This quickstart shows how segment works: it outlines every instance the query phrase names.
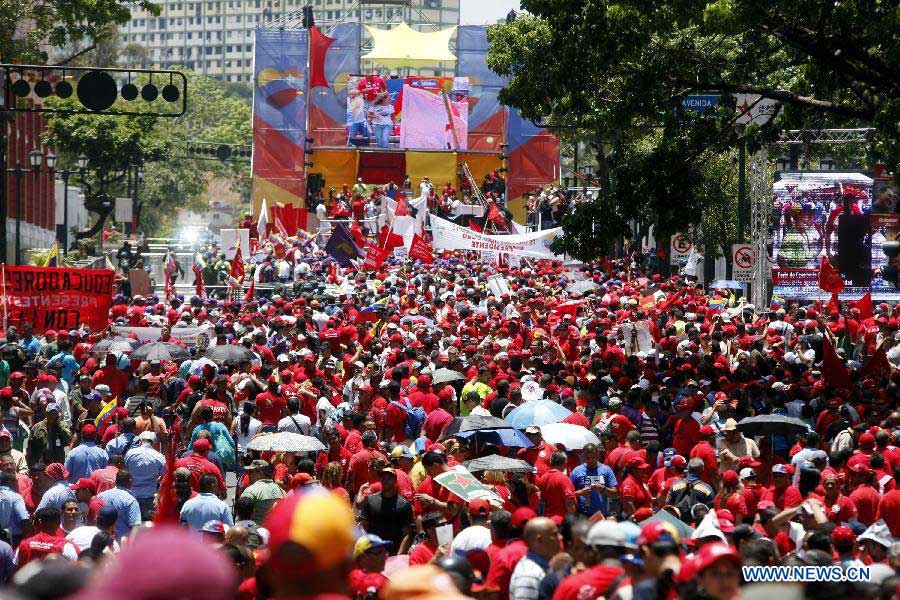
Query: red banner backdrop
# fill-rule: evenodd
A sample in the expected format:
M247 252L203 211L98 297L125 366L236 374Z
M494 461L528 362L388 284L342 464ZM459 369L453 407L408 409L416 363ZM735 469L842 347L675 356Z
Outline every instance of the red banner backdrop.
M101 331L109 324L108 313L112 303L112 296L115 273L110 270L103 270L44 267L4 266L0 299L6 324L20 327L25 321L33 324L35 332L41 333L49 329L60 330L77 329L84 325L94 332Z

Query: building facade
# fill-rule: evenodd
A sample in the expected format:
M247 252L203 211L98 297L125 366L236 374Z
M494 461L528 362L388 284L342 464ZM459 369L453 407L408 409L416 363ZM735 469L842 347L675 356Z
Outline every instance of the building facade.
M301 9L309 0L159 0L161 14L156 18L140 8L132 8L132 20L121 28L124 66L164 68L180 65L202 74L229 82L251 82L252 72L254 30L274 20L296 13L298 22ZM311 0L317 24L326 34L331 26L339 22L362 22L371 26L384 27L406 21L412 28L429 31L459 25L460 19L460 0L412 0L402 5L398 2L374 3L368 0Z

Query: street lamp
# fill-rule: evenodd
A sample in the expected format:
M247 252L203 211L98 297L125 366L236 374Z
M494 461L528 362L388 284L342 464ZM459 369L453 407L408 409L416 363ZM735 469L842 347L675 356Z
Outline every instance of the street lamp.
M790 167L790 158L786 156L782 156L776 160L776 171L787 171Z
M48 169L51 171L55 170L57 160L57 156L51 151L45 157L47 164Z
M826 156L820 159L820 170L833 170L835 167L835 163L834 159L830 156Z
M77 157L76 162L79 170L83 171L87 168L89 160L87 156L83 154L81 154Z
M44 158L43 154L39 148L34 148L29 154L29 161L32 169L35 173L39 171L42 164Z

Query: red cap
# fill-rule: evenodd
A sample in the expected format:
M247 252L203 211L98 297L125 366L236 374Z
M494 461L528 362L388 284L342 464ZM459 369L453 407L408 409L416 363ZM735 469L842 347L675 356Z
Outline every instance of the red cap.
M729 545L721 542L715 542L705 545L700 549L696 556L697 568L698 573L702 571L721 560L728 560L739 566L741 563L741 559L736 549Z
M469 502L468 511L470 515L475 515L486 516L491 514L491 508L489 502L485 499L477 498Z
M676 528L669 522L661 521L652 521L643 525L637 540L638 545L648 545L660 542L670 542L675 544L679 543L680 537Z
M716 432L709 425L705 425L700 428L699 433L700 436L707 436L712 435Z
M92 439L96 437L98 433L96 426L92 423L87 423L82 426L81 430L81 434L83 438L88 439Z
M846 526L837 526L832 532L832 539L835 544L842 545L855 545L856 541L856 536L850 528Z
M201 438L194 441L192 447L194 451L202 453L211 450L211 445L208 439L204 438Z
M527 522L537 516L536 512L531 508L522 506L516 509L511 516L511 525L516 528L523 528Z
M75 483L70 485L70 489L74 491L85 489L90 491L94 494L98 493L97 492L97 483L93 480L89 478L81 478Z
M670 465L672 467L682 467L686 465L686 459L680 455L676 455L671 458Z
M626 467L632 469L641 469L648 468L649 464L645 461L641 455L636 453L628 458L625 464Z
M745 455L740 457L738 461L738 466L741 468L757 468L763 465L761 462L754 459L750 455Z
M737 486L739 483L739 479L738 474L733 470L727 470L722 477L724 486Z

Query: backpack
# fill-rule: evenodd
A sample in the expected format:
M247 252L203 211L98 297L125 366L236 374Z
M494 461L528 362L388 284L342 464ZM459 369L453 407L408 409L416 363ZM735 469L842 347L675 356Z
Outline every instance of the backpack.
M685 482L687 487L681 491L681 495L678 499L673 498L672 506L678 509L680 519L687 524L691 524L692 520L692 509L694 505L698 503L694 497L694 485L698 482L691 483Z
M397 406L404 410L406 417L404 432L408 440L415 440L420 436L426 417L425 410L421 407L416 407L412 406L408 399L403 399L405 404L395 401L391 401L390 404Z

